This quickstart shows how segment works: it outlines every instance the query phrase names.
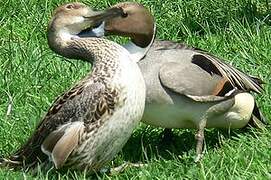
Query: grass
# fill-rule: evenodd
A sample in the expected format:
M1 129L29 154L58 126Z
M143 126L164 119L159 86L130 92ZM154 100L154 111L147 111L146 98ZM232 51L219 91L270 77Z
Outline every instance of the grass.
M18 1L14 0L0 1L0 4L0 102L0 155L6 155L14 151L27 139L54 99L78 80L88 73L90 65L79 61L68 60L53 53L48 47L46 39L46 27L52 11L57 5L65 2L61 0L24 0ZM250 128L243 130L222 130L212 129L206 131L206 142L207 152L200 164L193 164L195 142L194 137L194 130L174 130L174 141L166 145L161 145L161 135L162 129L152 127L141 124L136 130L123 150L118 155L110 167L119 165L126 161L136 162L141 161L149 165L142 168L128 168L123 173L112 175L101 173L90 175L80 172L61 172L51 171L47 173L41 172L36 176L19 171L11 171L0 168L0 179L15 179L86 179L90 178L109 179L271 179L271 129L270 124L264 131ZM260 77L266 82L264 92L256 97L258 103L263 113L270 123L271 115L271 76L270 72L271 66L271 51L270 47L271 41L271 3L266 0L228 0L224 1L216 0L165 0L161 1L143 0L138 1L149 7L156 17L159 39L168 39L183 42L206 50L224 59L235 66L252 75ZM116 1L94 0L84 2L98 8L103 8L116 3ZM12 104L12 110L10 115L6 115L9 104Z

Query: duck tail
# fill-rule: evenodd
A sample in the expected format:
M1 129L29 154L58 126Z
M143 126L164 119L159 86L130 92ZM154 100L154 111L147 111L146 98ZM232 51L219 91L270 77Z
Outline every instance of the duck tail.
M31 142L31 140L30 140L16 152L13 154L7 157L4 157L0 158L0 168L5 167L11 169L30 169L35 167L40 163L48 159L47 155L46 155L41 151L40 146L34 146Z
M4 167L11 169L15 169L16 167L16 169L20 167L24 167L22 165L22 161L11 160L13 159L11 158L0 158L0 166L1 168Z
M267 119L264 116L259 109L256 103L256 101L254 107L251 118L248 124L249 126L262 129L263 128L267 125L268 125Z

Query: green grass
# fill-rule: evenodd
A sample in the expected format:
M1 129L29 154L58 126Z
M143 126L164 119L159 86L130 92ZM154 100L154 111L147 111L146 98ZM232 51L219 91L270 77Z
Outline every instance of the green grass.
M15 151L31 134L34 128L45 113L55 98L86 74L90 68L89 64L78 61L68 60L53 53L48 47L46 37L46 27L52 11L57 5L65 2L60 0L20 0L7 0L0 2L0 139L0 155L6 155ZM239 130L206 130L206 142L207 152L200 164L194 164L193 159L195 152L194 130L174 130L174 141L167 145L161 145L161 129L154 128L141 124L136 130L123 150L118 155L110 167L119 165L126 161L136 162L141 161L149 165L142 168L128 168L122 173L110 176L104 173L99 173L91 176L80 172L57 172L53 171L40 173L36 176L19 171L11 171L0 168L0 179L36 178L41 179L80 179L89 178L112 179L244 179L271 179L271 129L270 125L264 130L251 129ZM187 43L206 50L222 58L242 70L252 75L260 77L266 82L264 92L256 97L258 104L269 122L271 118L271 72L271 3L267 0L178 0L174 1L170 0L143 0L139 2L149 7L156 17L159 39L168 39ZM116 3L116 1L94 0L84 2L96 8L103 8ZM8 104L12 104L12 110L10 115L6 116Z

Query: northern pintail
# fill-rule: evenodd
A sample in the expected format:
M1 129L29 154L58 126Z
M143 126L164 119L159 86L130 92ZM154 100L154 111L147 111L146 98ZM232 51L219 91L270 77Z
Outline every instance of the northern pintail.
M253 91L259 94L262 90L262 81L259 79L246 74L226 63L221 59L204 51L197 48L192 48L180 43L169 41L154 40L155 34L155 24L153 16L145 7L138 3L132 2L125 2L114 5L113 7L123 8L125 15L106 21L104 27L100 30L100 34L126 36L131 38L131 42L123 46L130 51L130 53L142 58L138 63L145 79L146 87L146 105L143 120L144 123L159 127L170 128L197 128L196 136L197 144L196 151L197 155L194 161L198 161L202 155L204 136L204 128L243 128L249 124L254 126L261 127L262 122L266 122L258 108L254 98L250 92Z
M115 7L102 11L95 11L81 3L68 3L56 8L50 21L48 28L48 43L51 49L57 53L65 57L75 59L79 59L93 63L92 72L61 96L57 98L28 141L16 152L8 158L1 159L1 166L30 168L35 167L39 163L47 163L51 161L57 169L68 166L74 169L79 169L98 170L118 153L124 145L141 119L143 114L145 102L145 85L143 77L137 64L132 58L127 50L118 44L108 40L95 37L81 37L79 34L83 31L89 30L102 24L103 20L108 20L123 15L123 11L119 8ZM90 32L91 36L95 35L95 31Z

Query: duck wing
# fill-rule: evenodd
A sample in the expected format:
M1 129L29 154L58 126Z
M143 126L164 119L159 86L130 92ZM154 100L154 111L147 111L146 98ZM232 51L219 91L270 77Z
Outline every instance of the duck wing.
M163 63L159 71L159 78L162 85L174 93L186 96L193 100L201 102L220 101L227 99L233 96L239 92L245 92L254 91L260 93L263 89L262 85L263 81L259 79L245 74L237 69L232 67L221 60L215 57L196 49L190 49L183 45L178 48L187 49L194 51L195 53L192 57L190 62L184 61ZM264 117L259 110L256 103L255 104L250 124L256 127L262 127L261 123L268 124ZM173 43L171 47L174 45ZM179 47L172 47L177 48Z
M215 74L211 74L203 70L199 67L193 63L189 64L185 64L181 62L169 62L163 64L160 69L159 74L159 78L162 85L163 86L171 91L171 92L186 96L196 101L220 101L226 98L223 96L217 96L215 93L217 86L223 82L223 77L219 75Z
M113 113L117 103L118 103L118 90L114 88L106 88L104 84L100 83L90 83L82 82L58 98L56 100L51 107L46 115L37 127L34 133L24 145L16 152L7 159L1 159L0 162L2 166L15 167L22 167L27 168L32 167L39 162L47 161L49 155L50 155L57 168L61 167L65 162L69 155L78 143L79 137L83 130L92 131L93 129L86 129L86 127L92 127L104 120L104 115ZM89 125L93 123L93 126Z
M178 43L167 41L159 41L155 46L156 50L168 50L172 49L179 50L177 49L184 50L189 50L195 52L191 59L190 63L185 62L185 65L180 59L180 65L188 67L192 67L194 65L198 66L201 70L196 71L195 68L190 69L186 69L187 73L183 72L186 78L191 75L197 82L196 84L200 83L199 80L204 82L205 76L200 78L199 74L207 73L211 75L211 76L215 75L219 76L223 78L224 83L220 82L220 83L225 84L229 83L232 87L242 91L253 91L259 93L263 90L262 83L263 85L263 81L258 78L250 76L222 61L223 60L208 53L198 48L189 47L185 44ZM161 68L160 74L162 77L164 73L169 73L167 72L171 70L163 66L168 66L168 64L164 64ZM177 72L176 74L180 73L179 71L183 71L183 68L179 70L180 67L176 68L172 67L171 71ZM196 87L199 88L205 89L205 87L201 86ZM178 81L179 76L173 79ZM169 81L166 77L165 81ZM192 85L193 81L189 84Z

